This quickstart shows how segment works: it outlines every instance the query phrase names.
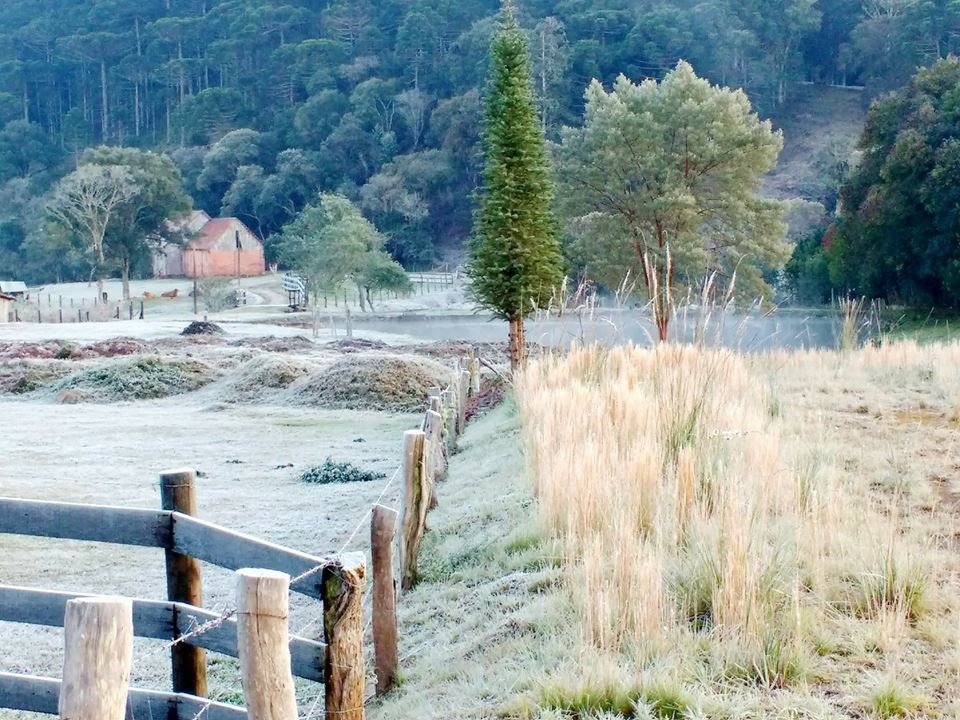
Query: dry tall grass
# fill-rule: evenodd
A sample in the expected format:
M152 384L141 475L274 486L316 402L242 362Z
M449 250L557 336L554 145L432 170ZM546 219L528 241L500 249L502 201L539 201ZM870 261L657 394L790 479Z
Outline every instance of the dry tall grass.
M813 659L868 646L869 651L894 652L928 611L934 595L929 570L930 550L901 515L902 493L872 493L858 478L837 471L829 426L811 427L807 417L783 419L772 375L798 371L835 382L840 372L874 374L921 372L931 363L960 361L960 346L935 354L906 345L848 353L780 353L753 360L724 350L662 345L653 349L587 347L533 361L517 380L518 405L543 526L562 557L567 590L579 613L584 644L636 668L667 667L688 686L800 687L820 673Z

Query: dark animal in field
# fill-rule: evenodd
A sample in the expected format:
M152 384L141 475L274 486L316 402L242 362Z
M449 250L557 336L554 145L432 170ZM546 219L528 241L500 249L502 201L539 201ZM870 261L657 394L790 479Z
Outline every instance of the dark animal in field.
M177 297L179 290L175 288L174 290L161 293L161 297L166 298L172 299Z

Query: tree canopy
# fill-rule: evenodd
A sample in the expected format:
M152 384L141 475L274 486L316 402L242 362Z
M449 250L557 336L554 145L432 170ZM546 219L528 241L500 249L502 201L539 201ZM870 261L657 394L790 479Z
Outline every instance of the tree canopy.
M497 0L329 0L6 0L0 4L0 188L12 182L7 196L27 182L29 197L43 196L59 178L73 171L86 148L106 145L161 150L173 156L195 205L212 214L236 214L267 240L268 254L274 250L271 240L319 191L345 194L387 234L390 253L410 267L427 266L443 253L458 249L472 231L471 196L480 184L480 89L487 71L489 40L496 26ZM531 43L537 113L547 138L556 139L562 125L575 123L583 111L583 89L594 77L609 86L621 72L635 81L662 77L685 58L709 81L743 88L759 111L769 115L785 107L797 80L866 85L871 93L899 86L918 66L960 50L960 5L946 1L770 0L521 0L516 19ZM19 203L0 208L0 262L16 273L38 279L84 270L52 253L47 266L33 261L32 249L48 241L34 233L35 213Z
M558 151L559 195L569 234L574 238L574 253L585 265L588 274L612 289L635 280L642 283L652 304L661 339L666 339L675 282L696 282L715 271L737 280L741 287L753 293L766 289L760 268L781 266L790 254L784 241L783 204L757 195L760 177L775 165L783 137L755 115L744 92L716 87L696 76L689 64L682 62L660 82L651 79L637 85L622 75L609 92L595 80L587 90L584 126L564 129Z
M361 309L373 308L371 290L380 289L405 290L409 288L409 280L402 268L383 251L385 237L366 219L349 199L337 194L322 194L294 220L285 226L278 237L277 250L281 259L305 279L316 309L320 295L335 295L349 284L354 285L360 293Z
M553 187L544 146L543 130L536 110L527 41L516 22L512 2L505 0L502 24L491 41L491 67L485 104L484 169L483 190L479 197L474 234L471 240L469 272L472 292L479 304L510 323L511 364L514 368L522 361L525 350L523 319L543 304L563 277L556 222L552 213Z
M950 58L919 72L903 89L881 99L872 106L859 145L863 158L842 189L842 214L838 222L821 238L830 280L835 287L870 297L882 297L910 303L956 304L960 297L960 110L960 59Z

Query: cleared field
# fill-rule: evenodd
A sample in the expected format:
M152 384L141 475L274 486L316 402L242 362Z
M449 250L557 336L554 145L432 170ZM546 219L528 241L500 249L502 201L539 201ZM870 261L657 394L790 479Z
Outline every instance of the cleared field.
M158 473L185 466L198 469L199 516L206 520L316 555L368 548L367 517L373 502L384 493L382 502L397 505L402 488L390 482L401 460L403 432L421 422L423 386L436 384L449 369L435 360L381 351L344 352L295 339L233 338L168 339L155 342L128 340L89 345L57 345L61 359L50 356L51 344L4 345L0 350L0 411L7 427L0 435L0 496L159 508ZM52 589L159 599L166 597L162 551L56 540L3 536L0 558L0 582ZM62 631L0 623L4 649L0 656L0 671L59 676L62 663ZM133 683L144 688L169 689L169 659L162 643L137 640ZM320 485L300 482L303 470L323 464L327 457L384 475L372 482ZM234 604L233 574L204 565L205 607L219 611ZM310 637L322 636L320 604L295 595L292 599L291 631ZM216 699L237 700L239 687L235 661L211 656L211 690ZM322 687L300 682L299 703L308 707ZM199 383L185 384L182 368L198 372ZM0 710L0 718L17 718L25 715ZM125 396L160 398L118 401Z

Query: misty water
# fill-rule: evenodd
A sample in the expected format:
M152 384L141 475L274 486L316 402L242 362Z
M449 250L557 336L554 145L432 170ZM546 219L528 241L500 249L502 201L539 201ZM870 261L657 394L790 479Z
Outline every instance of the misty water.
M728 347L748 352L757 352L779 348L837 348L840 329L839 322L835 315L807 311L783 310L767 314L758 313L746 314L725 313L712 314L705 323L694 309L676 316L671 326L671 338L689 343L701 337L707 345ZM655 344L656 329L648 316L639 311L602 309L588 315L568 314L562 317L532 318L527 321L527 341L548 346L561 347L580 342L619 345L629 343L641 346ZM459 340L473 342L503 342L507 336L507 323L484 315L431 316L410 313L396 318L358 319L357 326L370 331L404 335L426 341Z

